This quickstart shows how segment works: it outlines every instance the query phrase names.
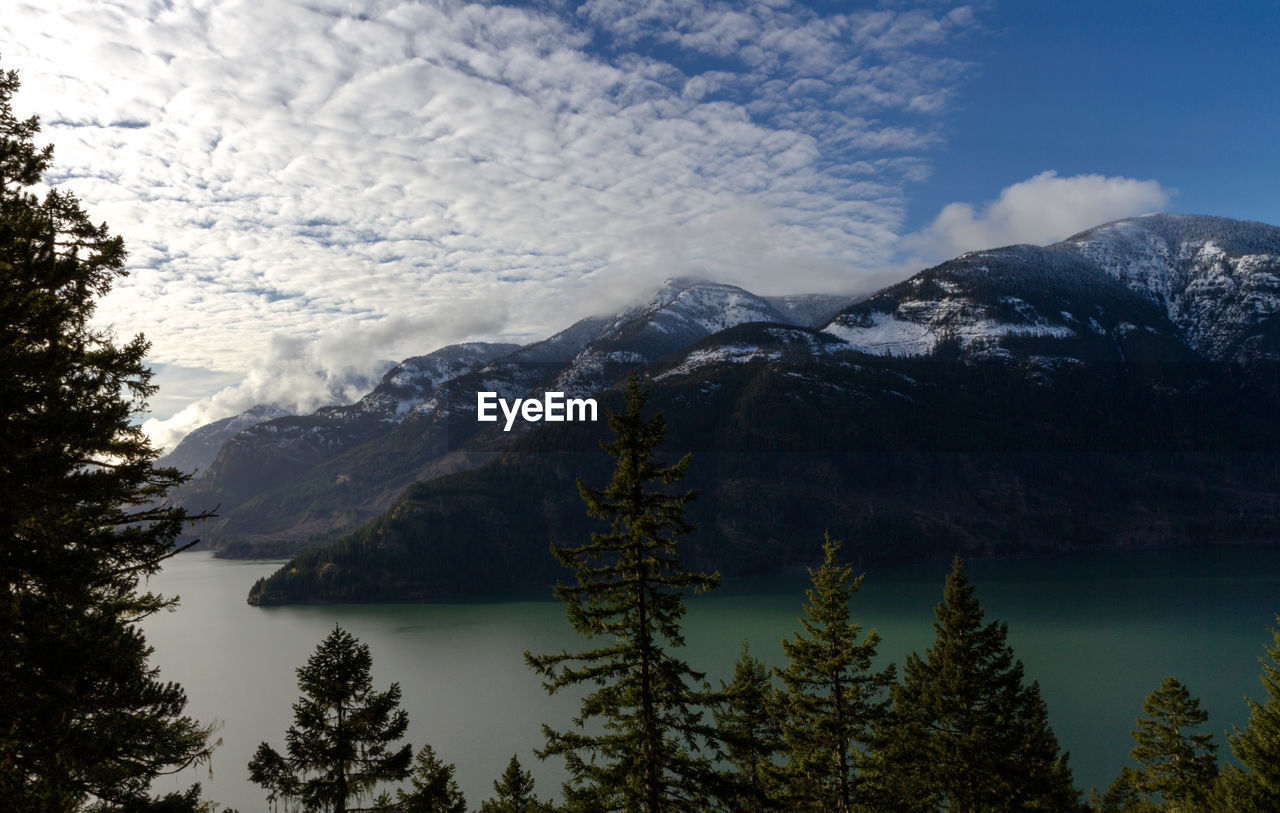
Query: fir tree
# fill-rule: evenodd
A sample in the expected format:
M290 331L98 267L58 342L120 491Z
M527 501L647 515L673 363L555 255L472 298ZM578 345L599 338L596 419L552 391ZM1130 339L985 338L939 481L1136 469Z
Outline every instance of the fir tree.
M1023 667L1007 644L1007 626L997 621L982 625L983 611L957 557L947 578L942 602L935 608L935 641L922 658L913 652L905 662L902 683L893 688L894 722L887 734L887 748L892 749L897 768L907 779L900 786L913 794L902 805L913 809L933 798L952 811L1003 810L1071 810L1081 808L1065 755L1061 754L1036 683L1023 685Z
M1136 743L1130 754L1141 766L1137 770L1126 766L1104 797L1093 800L1095 809L1121 811L1166 810L1171 811L1193 811L1206 809L1217 775L1216 749L1211 732L1191 733L1188 729L1199 728L1207 722L1207 714L1200 707L1198 699L1191 697L1187 688L1173 677L1168 677L1143 702L1144 716L1137 717L1137 728L1131 733Z
M146 410L146 400L156 389L143 362L150 346L140 335L124 343L91 323L96 303L124 273L124 241L90 220L73 195L53 189L39 199L32 192L52 163L52 148L36 146L38 118L18 119L10 103L20 84L16 71L0 71L0 372L0 635L0 799L8 810L70 812L92 802L100 810L144 808L152 779L209 758L211 731L184 714L186 698L181 686L160 681L138 621L177 602L139 590L139 579L157 573L189 516L179 509L159 507L166 491L186 479L176 470L153 468L158 453L130 417Z
M1091 808L1099 813L1152 813L1160 809L1155 803L1144 797L1140 789L1140 777L1139 772L1126 765L1104 795L1099 795L1096 788L1091 790L1089 804Z
M849 604L863 577L853 578L851 567L839 563L840 542L825 538L823 565L810 571L812 582L800 620L803 630L781 644L790 664L778 672L785 688L781 730L790 756L787 778L794 804L810 809L848 813L861 795L859 782L865 747L870 742L872 727L885 717L888 705L887 690L894 680L894 667L876 673L870 670L880 639L874 629L863 638L860 625L851 622Z
M346 812L348 801L370 795L378 782L402 780L409 772L411 746L394 749L395 743L403 737L408 724L407 713L399 708L400 688L394 682L386 692L373 692L371 676L372 659L369 648L337 625L297 672L302 696L294 705L294 724L286 731L287 756L280 754L263 741L249 764L250 780L268 790L268 802L299 800L306 808Z
M570 624L588 639L603 639L602 646L583 652L525 656L529 665L544 678L549 693L585 684L596 687L583 699L573 730L561 732L544 725L547 744L538 756L564 755L570 776L564 791L569 808L649 811L702 810L715 781L709 760L698 752L713 733L701 720L701 694L692 686L704 678L668 651L683 645L680 622L685 610L681 595L686 590L705 591L718 583L718 576L692 571L680 561L678 538L695 530L683 516L697 492L667 493L683 477L691 459L687 456L673 464L658 463L653 456L666 431L661 413L647 419L641 414L647 397L633 373L626 386L626 412L607 416L616 438L601 445L618 462L610 484L602 491L577 483L590 515L609 521L609 531L591 534L590 542L576 548L553 547L554 556L576 574L576 584L556 586L555 595L566 603Z
M733 682L726 684L721 682L720 702L714 709L717 736L723 745L729 767L723 803L732 810L745 812L783 809L779 797L779 772L774 759L784 748L779 718L780 700L770 678L770 670L762 661L752 656L748 644L744 640L742 653L736 664Z
M482 803L479 813L551 813L553 806L546 802L539 800L534 794L534 781L531 773L523 769L516 755L513 755L501 778L493 783L496 796Z
M1241 766L1228 766L1220 777L1215 798L1218 808L1233 811L1280 810L1280 615L1273 630L1273 644L1264 648L1270 661L1263 659L1261 679L1268 695L1262 703L1249 698L1250 718L1244 730L1236 728L1228 738L1232 752Z
M430 745L424 745L415 758L410 780L410 789L397 791L398 804L395 809L399 813L466 813L465 798L454 777L455 765L442 763Z

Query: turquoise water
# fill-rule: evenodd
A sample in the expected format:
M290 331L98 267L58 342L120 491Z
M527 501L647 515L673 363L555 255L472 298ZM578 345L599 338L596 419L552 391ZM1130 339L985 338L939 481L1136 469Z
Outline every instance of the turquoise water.
M560 765L536 760L530 750L541 744L540 724L564 727L577 708L572 697L548 697L523 663L522 654L580 647L564 619L563 606L553 601L497 601L463 604L354 605L253 608L243 602L250 584L280 564L218 560L203 552L176 556L150 588L183 598L178 611L149 619L145 627L163 677L185 685L195 717L223 722L212 768L191 769L161 782L161 790L202 781L208 797L246 812L266 809L262 793L247 781L246 762L263 739L282 751L297 691L295 671L337 622L372 647L375 688L399 681L411 722L407 740L416 747L429 741L443 759L457 764L457 776L471 806L478 807L513 752L533 771L544 797L559 790ZM1127 757L1130 730L1144 698L1167 675L1176 675L1201 699L1225 754L1224 732L1248 717L1242 697L1261 693L1258 660L1280 607L1280 550L1279 546L1226 546L1159 552L1097 552L1036 559L974 562L967 568L989 617L1008 622L1010 641L1032 679L1039 679L1054 728L1070 755L1078 786L1107 785ZM686 625L687 661L716 678L729 677L745 637L758 657L781 664L780 639L795 630L807 576L796 574L771 579L733 582L691 603ZM882 660L901 663L904 655L931 643L933 607L940 598L946 564L873 570L852 603L853 619L882 633Z

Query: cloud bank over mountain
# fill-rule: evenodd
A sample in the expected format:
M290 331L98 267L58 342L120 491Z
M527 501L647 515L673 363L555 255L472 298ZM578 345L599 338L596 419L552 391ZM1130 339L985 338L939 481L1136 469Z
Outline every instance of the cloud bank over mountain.
M958 202L947 204L927 228L907 236L902 242L904 250L917 252L932 261L970 251L1019 243L1046 244L1060 240L1100 223L1161 210L1170 202L1173 193L1155 181L1087 174L1063 177L1050 170L1002 189L997 199L985 205L980 212L970 203Z
M245 383L197 406L182 423L214 419L263 401L299 409L347 388L336 381L368 375L373 358L397 359L467 338L529 339L588 313L610 310L673 275L706 276L765 292L863 290L899 261L910 189L928 177L931 151L943 141L947 110L977 67L965 55L984 27L974 8L923 3L861 9L789 2L595 0L538 4L318 0L314 2L19 0L0 20L4 65L22 71L19 113L39 113L56 154L52 184L72 189L128 243L130 276L100 305L99 317L123 333L146 332L154 358L193 398L225 384L225 373L245 374ZM916 256L993 233L1059 234L1005 213L998 202L984 214L949 207L912 249Z

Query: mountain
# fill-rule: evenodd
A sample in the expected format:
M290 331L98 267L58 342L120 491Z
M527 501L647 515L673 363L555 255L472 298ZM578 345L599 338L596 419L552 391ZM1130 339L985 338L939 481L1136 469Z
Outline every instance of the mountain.
M317 465L390 432L430 399L438 385L490 360L519 348L511 344L472 343L445 347L425 356L407 359L386 372L375 388L354 404L325 407L307 416L285 416L257 423L225 439L204 474L173 493L170 500L202 510L218 506L219 518L201 528L202 536L216 548L225 535L227 525L234 522L238 510L263 494L314 469Z
M1205 216L1159 214L1107 224L1076 235L1064 242L1110 275L1163 308L1186 342L1208 358L1241 362L1280 359L1280 229L1270 225Z
M242 431L263 422L288 415L288 411L274 405L257 405L241 413L201 426L186 435L175 448L157 461L157 465L177 468L189 474L204 469L210 465L225 442Z
M684 295L680 283L610 323L555 380L584 382L615 376L599 393L603 406L621 406L615 382L625 367L641 368L655 408L665 410L670 430L664 449L671 456L693 451L687 485L702 489L691 515L701 526L686 552L696 564L728 574L763 573L812 561L827 529L861 562L967 555L1033 554L1092 546L1274 539L1280 516L1280 394L1269 342L1278 302L1269 296L1280 251L1280 228L1192 216L1162 215L1110 223L1049 247L1013 246L962 255L847 307L818 327L784 323L785 314L768 301L710 287ZM575 479L602 486L612 467L597 445L609 432L601 423L540 424L495 447L483 465L417 481L370 524L300 556L252 590L250 602L421 600L548 584L561 576L547 546L584 538L595 527L577 497ZM486 437L460 402L453 423L475 444ZM664 336L691 343L656 358ZM723 323L713 313L718 301L727 307Z
M785 314L768 300L735 286L693 279L674 278L666 281L646 303L621 312L590 342L575 357L553 382L552 389L576 395L587 395L605 386L638 364L649 363L714 333L743 323L756 322L792 323L791 315ZM802 308L790 308L792 314L807 315Z
M589 395L637 366L651 362L725 328L752 321L814 321L848 303L849 298L820 296L778 297L779 307L739 287L691 279L668 280L646 301L612 315L586 318L545 340L526 345L456 345L402 363L388 373L374 390L351 406L327 407L312 414L263 423L227 441L203 477L175 493L175 499L192 510L218 507L219 518L201 528L201 536L225 556L284 555L358 526L378 515L412 482L483 464L525 431L523 424L514 432L477 425L475 415L477 391L493 391L505 398L526 397L550 390Z
M1138 331L1150 335L1157 355L1168 359L1172 341L1211 361L1280 361L1280 229L1271 225L1204 216L1157 214L1104 224L1047 247L1022 245L969 253L912 277L840 312L824 329L856 349L873 354L916 355L932 353L944 339L976 351L1042 346L1066 358L1077 348L1090 353L1100 349L1097 339Z

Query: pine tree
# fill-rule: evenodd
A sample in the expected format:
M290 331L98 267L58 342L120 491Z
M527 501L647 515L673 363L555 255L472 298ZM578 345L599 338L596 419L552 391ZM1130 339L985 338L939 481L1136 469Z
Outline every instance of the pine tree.
M721 682L720 702L713 711L718 739L723 744L729 769L727 774L726 795L721 801L731 810L744 812L782 809L777 766L774 759L784 748L779 718L780 696L770 679L770 671L764 662L751 655L748 643L744 640L742 653L736 664L733 682L726 684Z
M803 804L808 809L845 813L853 809L860 796L859 783L865 748L871 739L872 727L884 719L888 709L887 689L894 683L894 667L876 673L870 670L880 639L874 629L863 638L860 625L851 622L849 604L863 577L853 578L851 567L839 563L840 542L825 538L823 565L810 571L813 587L806 592L807 601L800 619L803 630L781 644L790 664L778 672L784 686L782 732L790 757L787 777L795 805Z
M523 769L516 755L513 755L501 778L494 782L495 797L482 803L479 813L551 813L553 806L546 802L539 800L534 794L534 781L531 773Z
M1157 796L1161 803L1158 809L1176 811L1192 811L1205 809L1217 775L1216 747L1212 732L1191 733L1185 730L1199 728L1207 722L1208 716L1200 707L1198 699L1191 696L1187 688L1173 677L1168 677L1143 702L1144 717L1140 716L1132 735L1136 743L1130 755L1142 766L1129 780L1137 792L1154 801Z
M1139 772L1128 766L1124 766L1117 778L1104 794L1099 795L1096 788L1091 790L1089 802L1091 809L1100 813L1153 813L1160 809L1155 803L1144 797L1140 789L1141 780Z
M553 547L554 556L576 574L576 584L556 586L555 595L567 604L567 616L575 629L589 639L604 638L603 646L583 652L525 656L529 666L542 676L549 693L585 684L596 686L583 700L573 731L559 732L544 724L547 745L538 756L564 755L570 776L564 791L570 809L666 811L704 809L715 779L709 760L699 752L712 734L698 706L705 700L693 686L705 678L668 651L684 644L679 623L684 613L683 590L705 591L718 583L718 576L692 571L680 561L678 538L695 530L683 516L697 492L667 493L685 474L690 457L669 465L657 462L653 456L666 431L661 413L647 419L642 414L647 397L633 373L626 387L627 411L607 417L616 438L601 445L618 462L610 484L602 491L577 483L591 515L611 522L608 532L591 534L590 542L576 548ZM599 720L600 729L587 728Z
M950 811L1003 810L1071 810L1081 808L1065 755L1060 755L1037 684L1023 685L1023 667L1007 644L1007 625L996 621L982 626L983 611L957 557L947 578L942 602L935 608L935 641L923 658L913 652L906 660L902 682L893 688L894 722L886 736L899 770L914 786L915 797L904 801L904 807L917 807L923 799L939 800Z
M394 751L394 744L403 737L408 724L407 713L399 708L400 686L394 682L386 692L373 692L371 674L372 660L369 648L337 625L297 672L302 696L294 705L294 724L286 731L287 756L280 754L263 741L249 764L250 780L268 790L268 802L300 800L306 808L346 812L348 801L370 795L378 782L403 780L408 775L412 748L407 744Z
M1249 698L1250 718L1244 730L1236 728L1228 738L1233 752L1241 767L1227 766L1219 780L1215 800L1220 809L1235 811L1280 810L1280 616L1276 617L1277 626L1271 630L1274 643L1264 648L1270 661L1263 660L1261 679L1268 695L1262 703Z
M1137 728L1131 733L1136 743L1130 754L1141 765L1137 770L1126 766L1104 796L1092 799L1094 809L1109 811L1195 811L1207 808L1217 775L1216 746L1212 741L1212 732L1190 733L1187 729L1199 728L1207 722L1207 714L1200 707L1198 699L1191 697L1187 688L1173 677L1168 677L1143 702L1144 716L1137 717Z
M465 798L454 777L455 765L442 763L430 745L424 745L415 759L410 779L410 789L397 791L398 804L394 809L399 813L466 813Z
M92 802L103 810L144 807L152 779L209 758L212 731L185 715L186 697L180 685L160 681L138 621L177 602L139 590L139 579L157 573L189 516L180 510L159 506L166 491L186 479L176 470L153 467L158 453L130 417L146 410L146 401L156 390L144 361L149 345L141 335L120 345L109 331L92 325L95 304L124 273L124 241L91 222L73 194L51 189L41 199L32 193L52 163L52 148L37 148L38 118L17 119L10 103L20 84L15 71L0 71L0 372L0 634L0 797L8 810L69 812Z

